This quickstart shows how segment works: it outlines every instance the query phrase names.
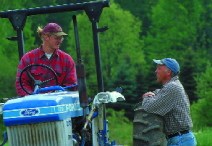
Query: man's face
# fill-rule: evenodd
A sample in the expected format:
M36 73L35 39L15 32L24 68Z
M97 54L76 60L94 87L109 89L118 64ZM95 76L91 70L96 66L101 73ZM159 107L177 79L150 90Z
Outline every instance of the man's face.
M51 48L53 52L55 49L59 49L60 45L61 44L63 40L63 36L49 35L48 34L48 38L46 40L49 47L50 48Z
M169 80L170 80L171 76L171 71L164 65L157 65L156 71L155 71L157 79L157 82L164 84L165 83Z
M52 48L59 49L60 45L62 42L64 38L62 37L64 36L60 36L53 35L49 36L52 37L50 39L52 46Z

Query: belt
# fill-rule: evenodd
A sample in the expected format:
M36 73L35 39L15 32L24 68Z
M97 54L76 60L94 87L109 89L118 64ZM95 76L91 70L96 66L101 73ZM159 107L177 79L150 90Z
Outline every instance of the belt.
M167 137L170 138L181 135L188 133L189 133L189 130L183 130L185 131L181 131L173 134L168 135Z

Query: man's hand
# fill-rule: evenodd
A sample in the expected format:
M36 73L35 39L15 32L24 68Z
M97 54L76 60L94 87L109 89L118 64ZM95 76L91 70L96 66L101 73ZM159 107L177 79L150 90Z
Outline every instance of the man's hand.
M152 92L145 92L147 93L143 94L142 98L151 97L151 96L155 96L156 95Z

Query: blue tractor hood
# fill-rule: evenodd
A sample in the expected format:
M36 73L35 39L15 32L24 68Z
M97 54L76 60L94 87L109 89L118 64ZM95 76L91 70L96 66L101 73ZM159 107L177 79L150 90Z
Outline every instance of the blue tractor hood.
M41 94L30 95L20 98L12 99L6 102L3 107L3 120L5 125L8 126L36 123L45 122L57 121L66 119L68 118L82 116L83 114L83 110L80 106L79 97L79 95L77 91L62 91L60 92L49 93Z

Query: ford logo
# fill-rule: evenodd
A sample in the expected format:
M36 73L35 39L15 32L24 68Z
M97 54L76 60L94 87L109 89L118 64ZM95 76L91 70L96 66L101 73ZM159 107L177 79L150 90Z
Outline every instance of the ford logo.
M21 115L26 116L31 116L35 115L39 113L39 110L37 109L25 109L21 111Z

